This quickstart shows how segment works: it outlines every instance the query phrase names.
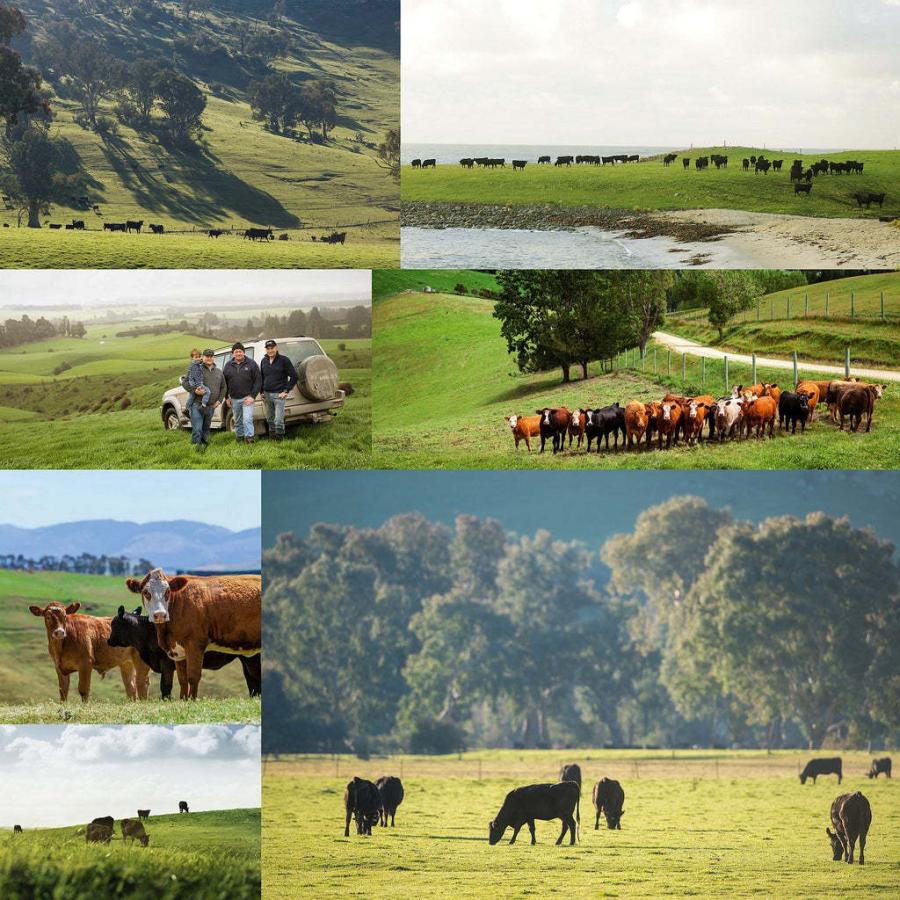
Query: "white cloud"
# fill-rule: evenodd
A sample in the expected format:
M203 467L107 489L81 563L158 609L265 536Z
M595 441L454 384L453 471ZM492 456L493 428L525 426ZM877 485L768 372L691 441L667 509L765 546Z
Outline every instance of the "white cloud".
M642 6L641 2L629 2L620 7L616 16L618 23L625 28L632 28L639 24L644 18Z

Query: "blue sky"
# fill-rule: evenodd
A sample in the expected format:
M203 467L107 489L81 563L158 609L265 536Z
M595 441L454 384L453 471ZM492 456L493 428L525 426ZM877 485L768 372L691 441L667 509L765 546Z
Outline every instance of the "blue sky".
M197 520L238 531L259 526L261 521L260 496L260 472L254 471L16 471L0 472L0 495L5 501L0 507L0 523L29 528L89 519L113 519L140 523L178 519Z

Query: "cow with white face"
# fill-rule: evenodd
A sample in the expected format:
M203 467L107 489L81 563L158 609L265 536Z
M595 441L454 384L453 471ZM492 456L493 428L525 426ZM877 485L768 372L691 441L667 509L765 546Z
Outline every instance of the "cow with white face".
M171 579L167 579L162 569L157 568L150 571L140 583L140 591L144 608L149 619L155 624L163 624L170 621L169 605L172 591L178 591L183 587L187 580L177 576Z

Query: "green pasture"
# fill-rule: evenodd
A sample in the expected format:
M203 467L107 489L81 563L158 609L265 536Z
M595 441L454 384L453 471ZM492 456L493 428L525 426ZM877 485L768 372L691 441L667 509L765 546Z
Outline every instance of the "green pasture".
M721 397L729 384L751 384L751 367L730 364L727 380L722 362L686 356L683 379L681 357L651 345L642 367L635 353L617 360L615 370L602 372L598 363L590 365L588 381L578 381L580 370L573 369L573 382L563 385L559 370L522 376L507 350L489 301L443 294L407 293L379 302L374 309L375 338L374 361L375 368L373 437L376 465L387 468L444 469L560 468L596 469L617 468L737 468L760 469L803 468L889 468L894 465L900 422L900 391L892 383L877 406L871 433L850 434L829 423L824 405L804 435L778 434L774 440L748 440L659 451L586 453L573 448L554 457L549 451L539 455L539 439L529 454L522 443L517 453L505 416L532 415L542 407L597 408L616 402L659 400L669 389L693 395L708 393ZM757 369L757 378L787 386L792 382L791 371Z
M280 25L290 33L292 48L273 68L298 76L330 80L338 90L338 120L325 145L309 142L302 128L293 138L270 132L252 118L247 98L251 72L235 61L240 26L259 27L268 9L211 3L187 28L195 38L225 44L231 56L217 62L176 51L173 44L187 29L174 7L159 9L149 24L114 10L90 18L90 31L126 60L151 53L169 59L180 54L181 65L207 95L201 136L193 149L178 149L164 144L153 129L139 131L119 121L116 133L99 134L75 124L78 107L69 97L53 95L54 133L68 140L90 180L88 195L100 211L56 204L42 220L43 226L82 219L91 233L19 229L15 210L0 210L0 250L0 265L5 267L80 268L368 267L399 264L398 184L377 163L374 148L399 118L399 59L385 50L365 45L358 35L332 28L326 36L288 17ZM209 228L242 229L251 226L272 227L292 240L266 245L226 236L214 240L191 233ZM103 234L103 223L133 219L163 224L166 236ZM314 244L310 238L347 230L347 246ZM64 16L46 9L32 18L31 29L38 33L43 23ZM113 101L105 101L99 115L114 119Z
M231 716L238 715L240 721L259 719L259 701L249 699L240 663L236 661L217 671L204 671L200 689L200 697L218 701L233 698L240 701L221 705L209 704L203 713L179 709L191 705L176 701L163 704L159 698L159 676L151 672L150 701L137 703L127 701L119 672L113 669L104 678L94 671L91 683L91 698L86 707L77 693L77 674L72 676L67 705L59 702L57 676L49 654L44 621L30 613L29 605L44 606L52 601L81 603L80 612L96 616L114 616L120 604L131 610L139 606L139 599L125 587L124 578L45 571L34 572L0 569L0 711L0 722L21 721L64 721L170 721L174 720L213 721L201 717L204 713L221 721L232 721Z
M529 162L524 171L513 171L509 159L505 168L467 170L455 163L424 170L403 166L401 178L401 201L432 201L491 205L540 204L555 206L584 206L625 210L669 210L715 208L811 216L873 218L885 215L900 216L900 151L857 150L827 155L830 161L854 159L865 163L864 175L824 175L814 178L811 196L796 195L788 174L793 159L802 159L805 168L823 156L742 147L712 148L685 150L673 164L665 168L659 156L636 163L601 166L584 165L558 168ZM783 171L766 175L742 171L741 159L763 153L769 159L784 159ZM713 153L729 155L728 168L696 171L692 160ZM858 191L886 193L884 207L859 208L852 194ZM686 155L692 159L691 169L684 171L681 159Z
M338 414L326 423L302 424L288 430L286 441L278 444L262 441L250 446L237 443L229 433L213 431L209 448L202 455L193 450L189 431L164 431L160 411L163 392L178 385L178 378L186 371L190 348L210 343L211 338L179 333L116 338L114 333L128 329L126 324L89 326L85 338L55 338L11 349L0 358L0 385L4 393L0 414L0 454L9 468L359 468L367 462L371 451L371 339L321 340L322 346L337 364L341 380L351 383L354 391Z
M387 269L374 272L372 281L374 301L382 300L404 291L423 292L429 287L431 291L448 294L453 293L458 284L463 284L469 293L477 293L480 289L498 290L498 284L493 274L471 270L433 270Z
M450 757L414 757L362 760L347 757L291 758L265 763L263 781L263 883L267 898L376 896L383 893L440 898L541 897L781 896L801 897L895 896L900 888L900 790L894 782L864 778L869 756L843 752L845 779L839 788L834 776L801 786L796 775L809 753L785 752L571 750L567 751L478 751ZM525 784L556 781L560 765L578 761L584 775L578 844L555 847L561 822L536 822L537 844L532 847L525 827L512 847L506 839L491 848L486 832L509 790ZM374 827L372 837L344 836L343 787L355 775L373 780L385 773L401 776L406 793L393 829ZM831 801L839 792L862 790L872 804L873 820L867 841L865 866L832 862L826 829ZM590 790L604 776L618 779L626 792L621 830L595 829Z
M35 898L89 897L101 900L126 896L138 900L252 900L260 895L260 809L227 809L204 812L154 816L144 823L151 842L148 847L123 842L118 821L111 844L86 844L83 834L75 834L80 825L49 829L28 829L17 835L6 829L0 832L0 894L11 900L31 900Z

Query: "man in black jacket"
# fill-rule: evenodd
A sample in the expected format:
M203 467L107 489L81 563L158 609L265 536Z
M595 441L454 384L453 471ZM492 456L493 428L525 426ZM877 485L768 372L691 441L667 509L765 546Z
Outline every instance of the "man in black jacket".
M253 443L254 435L253 417L256 398L260 391L262 381L259 366L251 359L246 356L243 344L237 341L232 348L232 358L224 365L223 374L228 391L227 403L233 413L236 439L248 443Z
M280 354L275 340L270 339L265 342L265 355L261 362L262 390L264 395L269 435L277 441L283 440L285 430L284 419L285 401L290 391L297 384L297 373L290 359Z

